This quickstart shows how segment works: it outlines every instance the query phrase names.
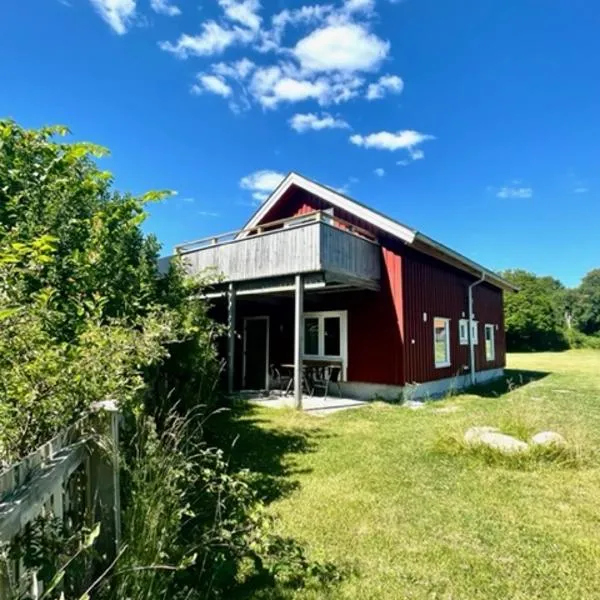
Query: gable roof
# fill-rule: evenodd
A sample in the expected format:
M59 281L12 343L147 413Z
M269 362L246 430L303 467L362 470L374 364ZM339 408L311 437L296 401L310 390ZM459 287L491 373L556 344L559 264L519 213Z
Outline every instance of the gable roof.
M294 172L290 172L280 183L267 199L248 221L243 229L250 229L256 227L291 187L297 187L363 220L420 251L434 256L440 260L479 277L484 277L486 281L502 289L516 292L518 288L494 272L416 230L405 225L343 194Z

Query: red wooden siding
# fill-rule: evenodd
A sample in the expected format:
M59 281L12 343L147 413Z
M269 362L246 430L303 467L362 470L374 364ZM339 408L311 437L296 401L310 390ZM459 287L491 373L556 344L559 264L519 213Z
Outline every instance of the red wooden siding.
M403 274L405 341L405 370L407 382L423 382L469 373L469 346L459 344L459 319L468 317L468 287L475 279L467 274L446 265L434 259L406 248L403 258ZM476 348L476 370L482 370L503 367L505 363L504 328L503 319L502 291L486 284L481 284L474 288L474 311L478 326L478 344ZM433 321L435 317L450 318L450 367L435 368L433 338ZM486 323L499 326L495 334L495 360L489 363L485 358L484 327Z
M360 291L329 294L307 295L305 301L305 310L348 310L348 379L352 381L398 385L404 385L403 363L403 330L402 281L400 246L390 241L382 240L382 258L384 266L380 292ZM287 198L283 199L262 219L262 223L331 208L331 205L319 198L300 190L291 189ZM333 212L336 216L375 234L380 233L374 226L336 207Z
M312 212L316 210L323 210L330 209L331 205L318 197L296 188L291 188L287 193L263 218L260 223L266 223ZM335 207L333 212L336 216L369 232L379 235L380 233L375 226L339 208Z
M469 373L469 346L459 344L459 319L468 317L468 286L475 278L436 259L416 251L380 231L374 226L337 207L333 209L335 215L377 235L382 247L383 275L380 292L351 292L313 296L313 301L319 306L311 306L310 310L348 309L348 379L354 381L402 385L408 382L423 382ZM476 370L484 370L505 367L505 340L502 290L484 283L474 288L474 310L478 326L479 343L476 347ZM263 223L332 207L327 202L302 190L291 188L288 193L263 219ZM437 369L434 362L433 322L434 317L450 318L450 338L451 366ZM486 362L484 328L485 323L499 325L495 335L495 361ZM427 320L423 321L423 313L427 313Z

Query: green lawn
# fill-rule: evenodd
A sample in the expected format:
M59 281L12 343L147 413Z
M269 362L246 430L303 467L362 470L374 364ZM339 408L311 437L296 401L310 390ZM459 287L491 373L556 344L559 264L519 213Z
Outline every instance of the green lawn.
M600 351L572 351L558 354L511 355L508 363L512 385L456 396L417 410L381 403L320 418L283 410L252 410L238 421L242 434L237 449L245 464L261 474L262 493L276 517L279 532L300 542L314 559L332 562L347 574L333 589L298 590L295 598L414 599L564 599L600 598L600 463L596 451L600 446ZM453 451L447 440L461 435L471 425L493 425L523 436L549 428L565 435L578 457L575 463L544 461L490 463L484 456Z

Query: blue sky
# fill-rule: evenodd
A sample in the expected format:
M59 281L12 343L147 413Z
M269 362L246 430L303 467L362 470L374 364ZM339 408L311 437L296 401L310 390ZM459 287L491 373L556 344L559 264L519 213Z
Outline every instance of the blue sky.
M0 113L31 127L54 122L69 125L75 137L106 145L113 154L102 165L114 172L117 187L135 193L169 187L178 195L151 208L146 229L157 234L167 252L175 243L239 228L282 174L294 170L338 189L420 230L493 269L520 267L559 278L568 285L575 285L584 273L600 264L600 8L595 0L348 0L344 1L240 0L15 0L2 3L0 10Z

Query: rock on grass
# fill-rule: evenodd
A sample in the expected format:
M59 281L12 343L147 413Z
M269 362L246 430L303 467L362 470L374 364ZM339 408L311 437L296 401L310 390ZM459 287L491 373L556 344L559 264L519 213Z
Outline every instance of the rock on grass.
M509 454L514 454L527 451L529 447L528 444L514 437L500 432L497 428L484 426L482 427L472 427L467 430L464 437L466 443L472 445L483 445L502 453Z
M563 436L558 433L551 431L544 431L536 434L531 438L530 443L537 446L551 446L562 447L566 446L566 440Z

